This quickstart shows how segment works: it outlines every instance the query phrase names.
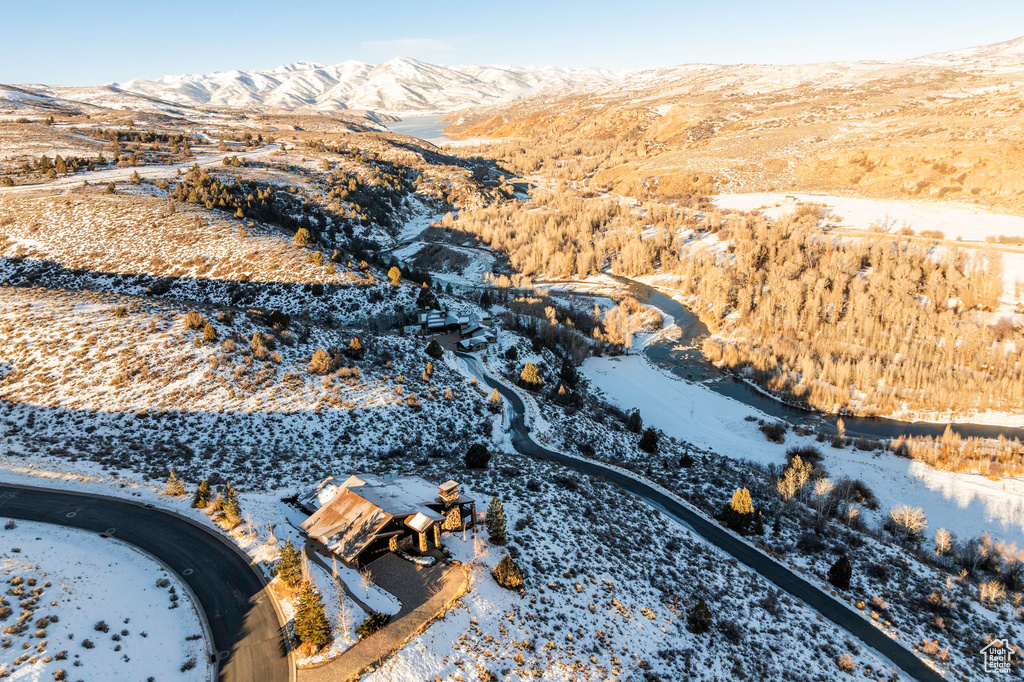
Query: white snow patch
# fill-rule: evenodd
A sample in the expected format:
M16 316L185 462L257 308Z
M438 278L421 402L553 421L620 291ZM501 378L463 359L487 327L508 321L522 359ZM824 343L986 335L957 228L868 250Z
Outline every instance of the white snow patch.
M101 538L88 532L42 523L17 520L14 528L0 531L0 585L6 593L12 577L33 578L44 591L32 616L33 626L25 635L34 634L36 621L44 616L58 617L46 629L46 650L35 663L27 662L11 670L11 680L51 680L59 669L66 669L70 679L84 678L102 680L155 678L161 680L194 681L210 679L209 650L200 616L187 587L153 558L113 538ZM23 636L14 636L14 646L0 657L5 663L24 653L21 648ZM55 656L61 651L67 651L65 660L43 661L43 656ZM100 620L106 622L107 632L95 629ZM183 664L194 659L195 667L182 671ZM157 586L158 579L170 581L166 587ZM94 644L90 649L82 645L87 639ZM178 600L171 601L171 589ZM42 640L29 642L38 647Z

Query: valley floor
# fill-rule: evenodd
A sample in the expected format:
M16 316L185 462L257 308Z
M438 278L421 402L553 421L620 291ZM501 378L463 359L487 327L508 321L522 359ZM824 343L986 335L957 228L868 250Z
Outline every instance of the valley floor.
M784 445L768 442L750 417L772 421L769 416L712 391L698 383L686 382L656 367L645 358L634 355L622 357L589 358L580 370L610 402L624 409L638 408L647 423L662 430L668 435L711 449L725 456L767 465L785 466L785 451L792 446L817 444L813 437L787 434ZM1024 546L1024 480L1017 478L989 479L979 475L939 471L918 462L901 458L887 452L864 452L851 447L837 448L825 447L825 468L833 474L863 480L878 496L881 513L874 513L874 522L880 523L891 506L905 504L922 507L928 516L930 533L942 527L962 537L974 537L988 531L998 538Z

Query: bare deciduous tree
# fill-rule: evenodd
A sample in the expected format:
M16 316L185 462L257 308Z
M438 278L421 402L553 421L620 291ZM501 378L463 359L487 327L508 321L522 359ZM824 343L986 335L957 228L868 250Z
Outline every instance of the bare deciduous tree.
M814 486L814 491L816 499L816 505L819 518L829 510L830 503L829 502L831 493L835 487L831 480L826 477L821 477L816 480Z
M363 588L364 588L365 598L369 598L369 592L373 586L372 575L368 568L364 567L359 570L360 581Z
M950 532L943 528L939 528L935 534L935 553L939 556L943 556L947 554L952 547L952 536Z
M909 541L919 538L927 526L927 517L922 509L898 504L890 509L891 526L894 534L901 540Z

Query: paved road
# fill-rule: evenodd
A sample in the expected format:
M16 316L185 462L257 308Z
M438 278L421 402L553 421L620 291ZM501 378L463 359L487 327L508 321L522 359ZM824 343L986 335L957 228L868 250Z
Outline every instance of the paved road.
M782 590L803 602L897 666L907 675L922 682L942 682L944 678L929 667L911 651L887 636L854 610L797 574L736 537L702 515L681 504L655 487L630 475L590 460L583 460L541 447L531 439L525 421L525 406L519 395L487 373L479 359L469 354L456 353L470 365L471 370L512 404L514 414L510 427L513 447L521 454L567 466L581 473L602 478L639 497L752 569Z
M211 531L178 515L134 502L110 497L0 484L0 516L58 524L101 533L111 531L111 535L160 559L188 585L197 597L211 629L216 650L220 652L219 682L288 682L292 669L282 631L271 596L266 593L264 581L241 552Z
M94 184L123 181L127 181L135 171L144 179L174 177L179 169L188 169L196 165L203 167L222 164L224 158L237 156L241 159L252 159L272 152L280 148L280 144L272 144L253 150L222 153L194 157L187 162L168 165L151 165L122 168L112 168L63 176L51 181L0 188L0 193L20 193L37 191L56 190L62 191L81 186L84 181Z

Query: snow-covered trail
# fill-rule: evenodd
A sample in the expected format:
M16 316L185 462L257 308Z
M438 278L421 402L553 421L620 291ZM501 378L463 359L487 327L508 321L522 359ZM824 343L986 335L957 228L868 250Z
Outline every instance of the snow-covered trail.
M271 144L249 152L233 153L199 156L186 163L167 165L142 166L108 169L65 176L49 182L20 185L0 188L0 193L22 193L51 190L65 190L71 187L79 186L86 181L92 184L110 182L127 181L135 171L143 179L156 179L174 176L179 169L190 168L196 165L203 167L221 164L225 158L237 156L241 159L253 159L270 153L280 148L280 144Z

